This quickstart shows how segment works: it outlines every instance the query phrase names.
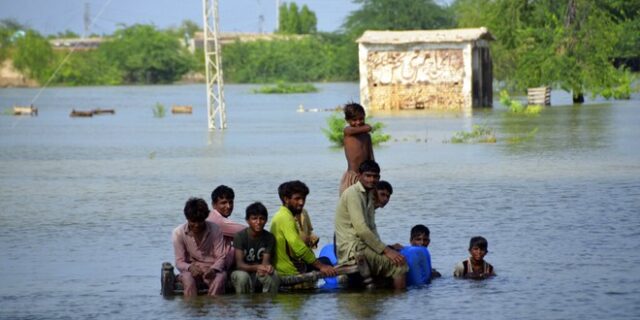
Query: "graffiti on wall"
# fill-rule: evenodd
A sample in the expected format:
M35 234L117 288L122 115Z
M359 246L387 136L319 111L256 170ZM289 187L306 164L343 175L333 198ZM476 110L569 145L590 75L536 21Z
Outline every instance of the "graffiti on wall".
M464 77L464 66L462 50L445 49L441 49L433 50L395 51L370 51L367 57L368 73L368 80L369 84L389 85L392 84L418 84L431 83L436 84L462 82Z

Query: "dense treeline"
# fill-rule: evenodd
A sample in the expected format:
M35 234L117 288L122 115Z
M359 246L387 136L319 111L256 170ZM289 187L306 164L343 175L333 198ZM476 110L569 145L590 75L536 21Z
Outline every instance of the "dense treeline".
M339 31L332 33L317 33L315 14L304 5L301 9L293 2L281 6L278 33L286 36L272 41L238 42L223 46L223 66L225 79L229 82L320 81L352 81L358 79L358 60L356 39L367 29L386 30L438 29L457 27L488 27L497 40L491 44L495 78L513 90L523 90L530 86L549 85L572 92L577 102L587 93L618 97L627 97L633 77L621 63L638 60L640 49L640 2L619 0L456 0L448 7L439 5L434 0L351 0L361 7L348 15ZM54 51L44 37L14 21L0 21L0 59L11 58L16 68L43 84L56 72L51 82L68 85L143 83L172 83L189 72L204 72L203 52L189 53L181 43L186 35L191 36L201 29L196 22L186 21L177 28L162 31L151 25L134 25L118 30L96 50L74 53L67 58L67 52ZM72 32L64 31L59 36L72 37Z

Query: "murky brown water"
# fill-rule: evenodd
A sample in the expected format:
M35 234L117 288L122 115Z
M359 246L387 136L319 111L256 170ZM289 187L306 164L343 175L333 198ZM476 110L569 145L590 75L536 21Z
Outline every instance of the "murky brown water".
M516 117L501 108L475 112L472 117L453 114L378 114L394 139L375 151L385 179L395 185L391 203L377 214L380 236L388 242L408 243L410 227L421 222L431 227L433 265L445 275L428 286L401 293L324 291L267 297L259 295L165 300L159 295L161 262L173 260L170 231L183 220L181 209L188 196L208 197L214 186L223 183L233 187L237 196L233 219L241 221L245 205L260 199L273 214L278 207L277 186L285 180L301 179L312 189L307 204L323 246L332 236L338 183L345 166L343 151L332 148L320 131L328 112L296 113L299 103L308 108L331 108L358 97L358 84L320 84L320 93L300 95L252 95L253 86L227 85L228 131L207 133L204 86L187 86L55 88L46 90L36 104L40 110L38 118L0 116L0 287L0 319L112 318L129 319L186 318L416 318L454 319L472 316L483 319L637 319L640 315L640 277L635 269L640 263L637 246L640 241L640 96L630 101L591 101L580 107L567 106L570 96L554 91L553 105L537 117ZM485 282L457 281L450 276L455 263L465 257L468 238L483 234L489 241L489 260L500 276ZM454 144L442 142L461 130L470 130L475 123L496 129L497 144ZM194 105L194 115L154 118L150 108L156 103ZM0 89L0 107L29 103L37 91L33 89ZM70 109L116 108L116 114L85 119L69 118Z

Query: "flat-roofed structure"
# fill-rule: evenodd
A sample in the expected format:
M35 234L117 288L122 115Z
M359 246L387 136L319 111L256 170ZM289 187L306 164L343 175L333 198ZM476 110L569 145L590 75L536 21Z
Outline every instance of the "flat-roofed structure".
M492 107L492 63L488 42L494 39L485 27L470 29L398 31L366 31L357 41L359 45L360 93L362 105L369 110L432 109L436 110L455 110L468 111L475 107Z

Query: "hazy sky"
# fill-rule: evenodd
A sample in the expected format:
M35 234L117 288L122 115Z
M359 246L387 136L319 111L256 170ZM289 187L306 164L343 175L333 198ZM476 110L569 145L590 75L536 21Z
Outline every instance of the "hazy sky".
M70 30L82 35L84 28L85 3L89 4L90 17L94 20L90 33L111 34L120 24L131 25L136 23L153 24L160 28L176 26L186 19L193 20L202 26L202 0L0 0L0 19L12 18L46 35ZM275 28L276 0L219 0L220 31L260 32L260 16L263 15L262 32L272 32ZM319 31L334 31L338 29L347 15L358 7L349 0L295 0L299 6L305 4L317 14Z

